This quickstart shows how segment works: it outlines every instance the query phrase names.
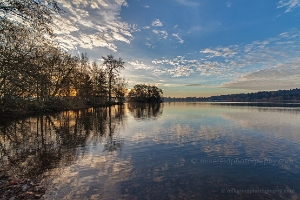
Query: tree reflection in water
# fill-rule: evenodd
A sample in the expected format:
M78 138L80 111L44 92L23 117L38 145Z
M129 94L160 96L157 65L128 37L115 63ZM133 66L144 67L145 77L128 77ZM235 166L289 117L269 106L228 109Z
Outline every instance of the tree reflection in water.
M8 173L16 177L41 178L41 176L46 176L47 172L52 169L63 166L68 166L75 162L79 155L83 157L85 147L87 144L87 140L91 141L93 146L101 143L105 143L104 147L104 151L114 151L122 149L124 143L124 139L120 139L117 131L123 124L124 106L113 106L106 108L93 108L81 110L47 114L20 119L0 125L0 163L2 169L6 169Z
M161 116L163 112L163 104L157 103L152 104L146 103L128 103L128 108L129 110L135 118L142 119L156 118Z
M119 106L117 110L110 107L108 109L108 116L109 114L108 121L108 135L106 138L106 143L104 146L104 151L113 152L111 151L121 150L123 146L125 140L115 136L114 132L120 124L122 124L124 112L124 108L121 104L121 106ZM112 114L115 117L113 118L112 119Z

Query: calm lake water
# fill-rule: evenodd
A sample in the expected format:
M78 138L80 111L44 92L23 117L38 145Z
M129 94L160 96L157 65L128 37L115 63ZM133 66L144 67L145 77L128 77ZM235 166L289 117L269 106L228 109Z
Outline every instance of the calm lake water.
M195 103L166 103L157 105L126 104L122 107L116 106L109 108L95 108L34 116L0 124L0 165L16 176L36 177L43 182L47 189L44 199L227 199L300 199L300 107L243 106L227 104Z

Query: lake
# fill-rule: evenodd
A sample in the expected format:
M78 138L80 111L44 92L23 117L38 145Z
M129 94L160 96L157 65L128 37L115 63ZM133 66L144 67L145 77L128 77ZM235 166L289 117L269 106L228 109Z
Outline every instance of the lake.
M57 113L51 113L22 118L12 121L1 121L0 128L0 161L3 169L16 176L32 178L38 178L47 188L43 199L231 199L300 199L300 107L242 105L203 103L166 102L162 104L151 105L147 104L128 104L106 108L95 108Z

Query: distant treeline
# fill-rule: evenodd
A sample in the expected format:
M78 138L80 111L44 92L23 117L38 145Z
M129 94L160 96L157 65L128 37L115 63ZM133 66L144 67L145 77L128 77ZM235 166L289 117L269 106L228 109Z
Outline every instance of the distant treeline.
M285 90L271 91L262 91L254 93L240 94L232 94L216 96L206 97L195 97L177 98L165 97L164 100L169 102L176 101L184 101L188 102L203 101L208 101L229 102L300 102L300 89L296 88L296 89Z

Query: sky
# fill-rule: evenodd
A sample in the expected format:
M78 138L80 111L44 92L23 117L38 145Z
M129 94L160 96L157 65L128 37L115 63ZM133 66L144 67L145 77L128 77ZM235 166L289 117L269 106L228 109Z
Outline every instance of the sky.
M163 90L165 97L204 97L216 95L287 89L300 88L300 0L158 0L58 0L65 13L54 18L54 29L61 47L72 54L87 53L91 61L96 60L100 65L102 56L112 55L116 58L122 58L125 63L125 69L121 72L128 82L128 87L132 88L135 84L154 84Z

